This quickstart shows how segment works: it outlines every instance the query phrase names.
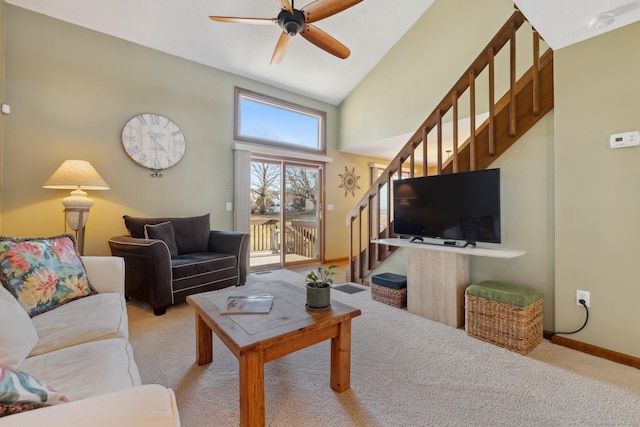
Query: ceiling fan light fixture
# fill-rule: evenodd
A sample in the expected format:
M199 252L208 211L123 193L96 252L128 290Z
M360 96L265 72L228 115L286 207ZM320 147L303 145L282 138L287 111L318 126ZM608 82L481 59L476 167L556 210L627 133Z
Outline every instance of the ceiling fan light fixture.
M292 13L285 9L283 9L279 14L277 19L279 25L285 33L292 37L298 35L303 29L305 25L305 20L304 15L301 11L294 9Z

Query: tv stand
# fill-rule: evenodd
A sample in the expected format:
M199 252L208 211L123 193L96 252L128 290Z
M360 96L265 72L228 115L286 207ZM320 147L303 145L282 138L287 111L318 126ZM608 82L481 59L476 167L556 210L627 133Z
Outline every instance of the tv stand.
M408 248L406 261L407 269L407 311L457 328L464 326L464 292L469 284L469 256L478 256L498 258L513 258L526 254L523 250L495 249L466 245L458 246L426 241L416 243L408 239L391 238L387 239L374 240L373 243Z

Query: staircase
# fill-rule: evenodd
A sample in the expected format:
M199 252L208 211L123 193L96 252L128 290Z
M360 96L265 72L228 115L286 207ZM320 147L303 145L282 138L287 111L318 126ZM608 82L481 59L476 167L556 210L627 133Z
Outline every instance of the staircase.
M433 111L420 126L367 192L347 215L347 225L349 229L349 261L347 271L347 281L362 283L363 279L393 252L396 248L372 243L372 240L393 237L392 206L392 180L408 177L453 173L487 168L495 159L503 153L553 108L553 53L550 48L540 56L540 37L534 29L528 29L533 43L524 49L516 43L516 32L520 39L525 19L517 9ZM496 80L496 59L503 48L508 61L508 88L503 96L496 101L495 96L497 82L501 83L506 79ZM468 106L469 128L469 138L459 142L459 118L461 106ZM531 50L531 67L517 76L516 50ZM454 144L446 153L443 141L443 125L450 118ZM477 105L486 101L488 117L476 126ZM488 89L481 94L476 88L485 84ZM435 147L435 166L427 167L432 160ZM480 99L484 95L486 100Z

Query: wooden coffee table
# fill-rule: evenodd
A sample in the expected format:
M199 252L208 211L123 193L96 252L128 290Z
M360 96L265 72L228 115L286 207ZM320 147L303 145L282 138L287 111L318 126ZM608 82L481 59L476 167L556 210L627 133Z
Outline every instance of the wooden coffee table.
M350 388L351 330L351 319L361 314L360 310L332 300L330 310L322 312L313 312L305 310L305 288L281 281L275 281L191 295L187 297L188 304L192 306L196 315L196 361L198 365L208 364L213 360L212 330L239 360L240 426L264 426L265 420L264 395L264 363L331 338L330 386L334 391L343 392ZM229 295L250 295L268 293L274 296L273 306L269 314L219 314Z

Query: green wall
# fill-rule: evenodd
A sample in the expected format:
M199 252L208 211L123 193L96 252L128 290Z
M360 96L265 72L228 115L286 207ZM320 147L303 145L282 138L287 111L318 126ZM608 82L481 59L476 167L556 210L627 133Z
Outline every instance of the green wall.
M354 202L338 191L337 174L343 172L345 165L358 165L359 173L366 174L366 161L356 156L345 155L336 151L339 119L337 107L275 88L41 15L13 6L6 6L6 84L5 98L12 107L12 114L5 119L5 141L2 161L4 185L2 195L2 234L21 236L47 236L65 231L61 200L69 191L41 189L42 184L63 160L75 158L89 160L112 188L108 191L92 191L89 195L94 201L86 231L86 254L109 254L107 239L126 232L121 218L123 214L146 216L175 216L211 213L213 228L232 229L233 214L226 211L226 202L233 201L233 116L234 86L239 86L328 112L328 154L334 161L327 166L327 203L335 205L335 210L327 213L327 238L333 242L327 249L327 259L347 256L344 217ZM165 115L179 125L185 134L187 144L186 155L177 165L163 172L164 178L150 178L150 171L139 166L127 157L121 145L121 129L132 116L148 112Z
M637 185L640 181L640 147L609 149L609 136L615 133L640 130L640 60L637 43L640 38L640 22L560 50L555 55L555 104L556 248L556 328L564 330L575 330L583 323L584 311L575 304L576 289L590 291L591 303L589 326L571 338L640 358L637 322L638 302L640 298L639 228L637 222L640 215L640 199Z

